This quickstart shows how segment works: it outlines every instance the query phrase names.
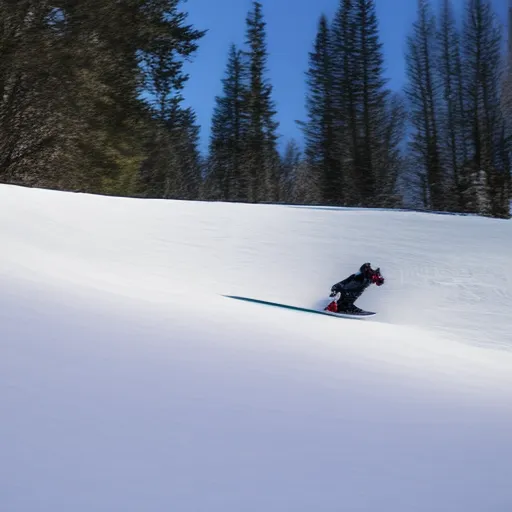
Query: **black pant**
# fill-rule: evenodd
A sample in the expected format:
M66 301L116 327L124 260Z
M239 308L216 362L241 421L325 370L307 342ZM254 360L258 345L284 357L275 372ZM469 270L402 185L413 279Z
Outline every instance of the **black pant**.
M355 309L354 303L359 297L363 293L352 293L348 292L340 291L340 297L337 302L337 307L338 311L349 311Z

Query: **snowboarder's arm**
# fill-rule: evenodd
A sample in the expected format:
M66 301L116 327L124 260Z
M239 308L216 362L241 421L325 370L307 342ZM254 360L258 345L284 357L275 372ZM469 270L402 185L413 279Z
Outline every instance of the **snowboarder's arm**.
M349 283L353 280L354 276L354 274L352 274L352 275L337 283L331 287L331 296L333 296L340 292L344 289L345 285Z
M331 287L331 292L330 297L334 297L336 294L340 292L342 286L342 282L338 282Z

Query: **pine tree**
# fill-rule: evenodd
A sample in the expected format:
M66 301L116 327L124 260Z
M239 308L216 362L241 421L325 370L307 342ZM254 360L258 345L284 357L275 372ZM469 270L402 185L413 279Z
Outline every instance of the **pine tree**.
M197 50L197 41L205 34L185 24L186 15L177 9L180 0L141 0L125 2L114 0L62 0L56 2L40 1L3 2L0 12L0 175L1 181L96 193L134 193L139 165L148 168L149 163L158 161L157 155L143 154L143 150L154 149L156 125L160 123L161 139L166 141L165 127L175 103L181 101L180 92L187 78L183 70L183 60L188 58ZM144 90L152 94L151 101L140 97Z
M360 135L357 114L361 88L359 80L360 72L360 61L356 57L356 41L357 27L355 23L355 0L341 0L332 22L331 35L333 93L336 158L338 162L338 177L340 189L340 203L347 206L361 204L360 182L358 172L361 163L360 146Z
M187 200L196 200L200 198L201 185L202 179L202 170L201 159L199 151L199 136L200 128L197 121L195 112L190 108L186 108L179 111L180 118L175 124L176 129L174 135L172 161L172 167L176 168L176 172L179 177L179 185L176 189L177 191L176 198Z
M405 159L402 148L406 132L407 111L405 99L398 93L392 93L385 101L382 115L375 118L376 149L374 151L375 164L374 173L377 186L373 203L380 207L394 208L402 206L403 200L400 191L400 180L404 171Z
M42 182L42 176L52 172L50 160L63 140L64 117L60 104L70 105L67 100L71 93L70 81L72 73L67 65L69 54L63 34L63 28L56 17L53 9L45 0L37 3L25 2L2 2L0 13L0 182L34 185Z
M497 18L490 2L486 0L467 0L463 42L466 102L465 106L468 111L470 128L470 146L466 166L469 183L469 196L466 200L471 203L474 210L480 213L501 217L509 215L509 205L510 167L504 151L504 122L501 109L500 86L502 82L502 63L501 46L502 38Z
M428 207L437 210L445 209L444 180L442 165L438 123L439 91L437 76L435 72L436 60L436 26L429 0L418 0L418 17L413 26L413 32L408 38L408 48L406 59L408 82L406 91L411 107L412 123L414 128L413 139L411 146L418 163L426 177L428 196Z
M381 148L381 130L385 130L385 113L388 92L385 88L386 81L383 77L383 60L382 45L379 40L378 24L374 0L358 0L355 18L355 23L359 30L357 44L357 51L359 55L360 63L362 95L362 117L361 122L363 136L362 140L361 163L362 190L363 204L369 206L376 205L376 198L379 190L384 184L379 183L378 168L386 163L382 158L377 158Z
M467 158L467 137L466 130L467 126L465 114L461 55L460 46L460 36L456 26L451 0L443 0L441 8L440 22L438 32L439 72L442 84L443 100L440 121L440 132L442 136L445 167L451 170L450 174L451 186L447 206L456 211L465 211L465 207L463 184L463 165Z
M248 190L244 164L244 157L245 139L247 132L247 115L246 111L247 89L247 70L243 58L242 52L233 44L230 48L225 77L223 81L223 91L222 96L217 96L212 121L209 151L209 166L208 177L211 194L217 199L225 201L246 199Z
M154 119L145 148L146 157L141 164L139 172L139 194L144 197L155 198L197 200L200 195L202 176L199 149L199 127L196 123L195 113L190 109L183 109L177 103L173 109L168 111L165 120Z
M503 160L505 169L509 168L509 177L508 184L510 204L512 205L512 36L509 41L508 56L508 60L506 68L501 97L502 98L501 105L504 120L503 133L501 148L502 160ZM510 22L509 34L512 34L512 8L509 11L509 24Z
M150 95L150 103L160 119L166 121L174 115L176 105L180 105L183 99L181 95L184 86L188 79L188 75L183 70L184 62L198 50L198 41L205 35L206 31L197 30L186 24L187 13L177 9L182 0L141 0L144 5L131 14L140 18L142 39L138 33L136 39L140 45L141 64L145 72L145 89Z
M255 1L246 19L246 42L248 46L247 55L249 63L249 83L247 103L248 122L247 149L244 156L246 161L246 173L248 181L248 191L247 198L249 202L271 201L276 198L279 167L279 155L277 149L277 132L278 124L274 119L276 112L274 103L272 99L272 88L265 76L267 70L266 23L263 18L262 6L260 2Z
M377 206L386 201L384 196L391 192L396 182L397 158L396 134L401 133L404 119L396 108L396 103L390 98L383 72L383 55L374 0L341 0L335 16L332 28L333 95L336 155L341 183L343 203L348 205ZM401 119L402 125L396 123Z
M198 128L195 124L195 114L189 109L185 109L181 106L183 99L181 93L188 77L183 71L183 61L197 50L197 41L204 35L204 31L198 31L185 24L187 13L177 11L179 0L152 1L153 10L149 9L147 13L150 22L155 23L150 29L156 32L146 45L143 60L146 71L146 86L151 94L150 101L154 121L153 134L147 147L147 158L141 169L141 183L147 187L146 193L152 197L197 199L199 194L198 160L199 156L197 144L198 136ZM176 52L181 58L174 58Z
M317 33L313 51L309 53L309 68L306 75L308 91L306 97L307 122L302 124L305 137L305 154L311 167L320 178L323 203L335 205L341 203L341 187L338 162L336 158L336 145L334 120L333 71L331 37L326 16L322 15L319 20Z

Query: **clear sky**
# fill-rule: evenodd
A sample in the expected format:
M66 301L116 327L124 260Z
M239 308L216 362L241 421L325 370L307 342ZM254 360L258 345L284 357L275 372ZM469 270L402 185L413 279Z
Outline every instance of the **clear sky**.
M308 53L312 48L320 15L324 12L331 20L340 0L260 0L267 25L267 41L269 54L268 74L274 89L273 97L277 106L281 145L294 136L301 143L302 135L295 123L296 119L305 120L304 100L305 94L305 72L308 66ZM198 117L198 121L201 126L201 150L206 150L215 95L220 95L229 46L232 42L241 46L245 38L245 18L252 4L251 0L189 0L181 4L181 8L189 13L188 22L198 29L208 29L208 33L199 43L200 47L192 62L185 67L191 77L184 92L186 105L193 107ZM416 0L376 0L377 12L379 19L381 40L384 46L386 73L391 89L398 90L404 86L404 52L406 38L416 14ZM507 0L493 0L502 21L506 21ZM453 0L456 6L463 5L465 0Z

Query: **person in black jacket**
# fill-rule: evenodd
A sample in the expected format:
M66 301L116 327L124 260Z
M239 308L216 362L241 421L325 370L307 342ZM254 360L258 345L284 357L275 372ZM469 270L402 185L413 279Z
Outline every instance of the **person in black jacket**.
M353 304L372 283L378 286L384 285L384 277L381 275L380 268L373 270L370 263L365 263L360 267L359 271L351 275L345 279L335 284L331 288L331 292L330 297L340 296L336 300L336 306L335 311L342 312L356 313L362 310ZM332 302L326 309L333 311Z

